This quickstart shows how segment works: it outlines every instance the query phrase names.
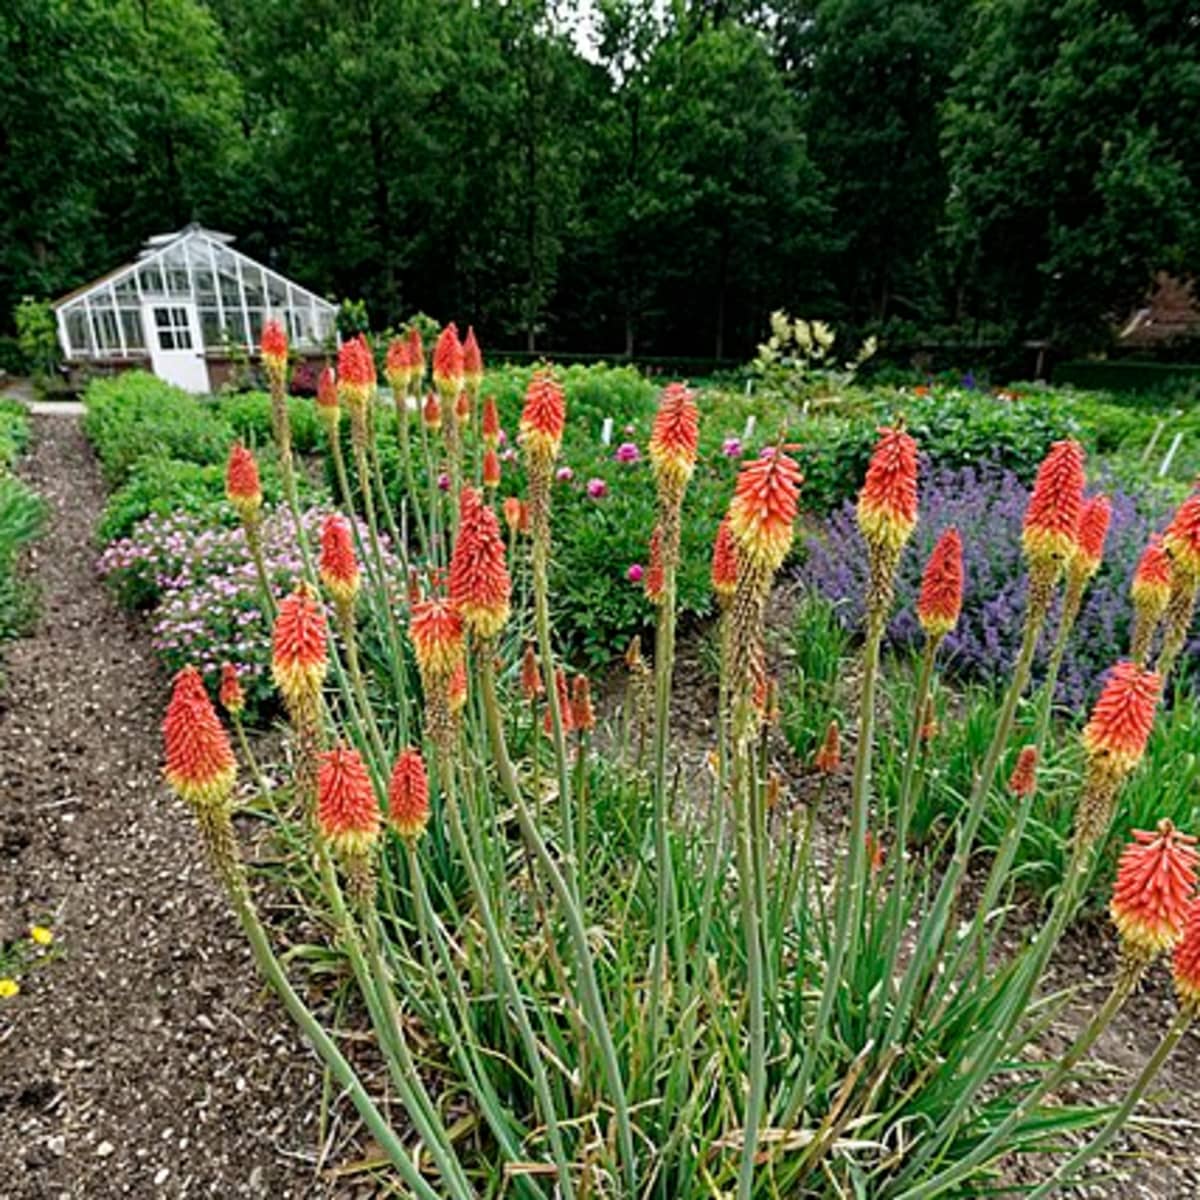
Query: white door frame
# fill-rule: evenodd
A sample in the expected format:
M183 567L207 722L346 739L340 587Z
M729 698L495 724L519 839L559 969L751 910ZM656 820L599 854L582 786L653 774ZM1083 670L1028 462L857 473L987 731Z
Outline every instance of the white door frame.
M206 393L210 391L208 371L204 355L196 306L190 300L175 298L145 301L142 312L146 343L155 375L189 392Z

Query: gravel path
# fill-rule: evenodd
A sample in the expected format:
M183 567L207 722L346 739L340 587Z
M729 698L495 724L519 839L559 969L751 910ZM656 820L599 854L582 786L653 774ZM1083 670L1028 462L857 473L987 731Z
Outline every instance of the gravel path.
M32 636L9 646L0 711L0 941L23 936L32 922L52 923L62 956L24 978L20 997L0 1002L0 1188L4 1197L312 1197L323 1193L313 1171L320 1078L315 1058L303 1048L281 1010L265 997L238 931L207 873L188 813L161 785L158 725L167 687L142 634L118 611L95 576L92 532L105 496L94 461L74 415L35 416L36 445L22 472L52 507L49 531L34 551L32 568L42 593L42 618Z

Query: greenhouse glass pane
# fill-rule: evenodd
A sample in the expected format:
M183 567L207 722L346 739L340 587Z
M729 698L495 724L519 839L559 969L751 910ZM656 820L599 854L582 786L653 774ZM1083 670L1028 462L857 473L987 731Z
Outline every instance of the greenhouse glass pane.
M295 340L298 344L311 345L313 341L313 332L310 309L306 308L294 308L289 312L292 318Z
M138 275L142 291L147 295L158 295L163 293L163 283L158 264L154 263L139 268Z
M140 310L125 308L121 308L120 313L127 348L131 350L145 350L145 344L141 314Z
M269 302L268 306L273 309L283 309L287 303L287 290L282 280L270 273L266 273Z
M256 266L246 262L242 262L242 277L246 300L249 306L261 308L264 304L262 277L262 271Z
M226 329L229 341L245 346L247 340L245 320L239 308L238 311L226 311Z
M216 253L221 295L223 303L228 307L240 308L242 296L238 280L236 262L233 255L227 249L221 248Z
M117 297L121 301L132 302L137 302L139 298L135 279L131 274L116 284L114 289Z
M75 356L92 354L93 344L85 311L81 305L68 311L66 317L67 332L71 345L71 353Z
M261 339L264 320L264 313L262 308L248 308L247 312L250 322L250 331L251 337L256 346L257 346Z
M206 349L212 349L219 348L222 344L222 328L219 311L215 308L200 307L199 313L202 341Z

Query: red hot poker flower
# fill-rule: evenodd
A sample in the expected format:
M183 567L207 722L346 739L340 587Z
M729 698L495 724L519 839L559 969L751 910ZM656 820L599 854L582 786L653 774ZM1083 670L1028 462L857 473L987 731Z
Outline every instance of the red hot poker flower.
M1036 787L1036 774L1038 758L1038 750L1035 744L1022 746L1008 783L1009 792L1016 797L1025 797L1033 794Z
M419 839L426 829L430 816L428 779L424 760L419 750L409 747L401 751L394 765L389 786L389 821L399 836L411 841Z
M459 612L444 599L431 598L419 602L412 608L409 633L421 673L423 678L448 680L463 657L463 619Z
M495 449L499 444L499 438L500 428L498 410L494 396L489 395L484 399L481 421L481 433L484 444L491 449Z
M316 403L317 415L327 430L331 431L336 427L341 414L335 370L328 366L323 368L319 376Z
M441 408L435 392L430 392L427 396L422 411L423 425L431 432L436 432L441 429L442 423Z
M220 803L227 799L232 790L236 775L236 764L228 736L213 707L199 672L189 665L175 676L172 694L162 726L165 746L165 778L176 794L189 803L198 806Z
M424 347L420 332L416 326L411 326L408 332L409 356L414 381L419 384L424 376L425 366Z
M555 671L555 687L564 735L574 731L573 715L569 699L567 679L563 667L558 667ZM547 735L551 734L553 730L552 710L548 704L543 723L544 730Z
M501 481L501 466L499 458L494 448L488 447L484 453L482 468L482 481L485 487L492 489L497 488Z
M794 521L798 505L798 493L802 477L796 462L778 449L773 454L747 462L740 470L729 512L730 528L742 562L773 572L781 565L792 543Z
M860 528L868 544L876 543L895 549L903 545L911 534L917 522L917 445L912 437L899 428L880 428L880 439L871 457L863 486L858 496L857 515Z
M1157 673L1142 669L1133 662L1121 661L1114 666L1094 707L1090 719L1082 732L1082 741L1090 758L1106 757L1122 774L1132 770L1142 758L1152 728L1156 706L1160 697L1161 681Z
M435 384L443 399L448 402L454 399L463 386L464 378L464 350L459 338L456 324L452 322L442 330L436 343L433 358L433 375Z
M1200 492L1195 492L1183 502L1176 512L1163 537L1163 545L1170 556L1173 568L1182 575L1195 579L1200 579Z
M681 383L671 383L663 390L654 422L648 448L648 452L656 479L660 487L677 499L694 471L698 447L699 415L694 399L694 393Z
M504 543L495 513L482 501L479 491L465 486L461 491L459 528L450 563L449 592L451 602L459 611L467 627L481 639L491 638L497 635L507 620L510 612L511 580L507 569Z
M483 376L483 363L481 351L474 333L473 327L469 326L462 348L463 361L462 370L465 385L473 394L478 392Z
M226 471L226 496L245 522L262 506L263 498L258 468L253 453L239 442L235 442L230 450Z
M222 706L232 715L238 715L243 711L245 704L245 694L240 682L237 668L229 661L222 664L219 699Z
M266 322L263 328L260 341L260 352L265 366L272 372L282 372L286 366L288 355L288 338L279 320L272 318Z
M1072 570L1085 577L1092 577L1098 570L1102 561L1103 551L1111 520L1111 503L1106 496L1099 494L1085 499L1080 518L1076 546L1071 562Z
M821 745L814 757L813 764L818 771L827 774L833 773L838 769L841 760L840 747L840 732L837 720L831 720L828 726Z
M571 704L571 720L575 730L580 731L589 731L595 727L595 716L590 693L590 686L588 678L584 675L576 675L572 681Z
M360 334L343 343L339 351L337 376L340 393L347 407L361 411L370 400L375 388L376 380L374 357L364 335Z
M502 506L505 520L511 534L514 535L522 529L522 502L518 497L510 496L504 499Z
M331 514L325 518L321 529L319 571L322 582L336 603L345 611L351 608L360 590L361 578L354 552L351 529L348 521L339 514Z
M398 393L403 393L407 388L412 372L411 355L408 340L394 337L388 345L385 362L385 372L390 386Z
M1074 440L1063 440L1053 444L1039 468L1024 520L1022 539L1025 551L1030 560L1051 563L1067 561L1075 548L1082 509L1085 483L1083 448Z
M1172 969L1176 992L1180 1004L1195 1011L1200 1008L1200 897L1191 899L1186 912L1183 936L1173 952Z
M1162 820L1155 832L1133 830L1133 842L1122 851L1110 912L1120 933L1123 945L1139 957L1150 958L1173 946L1183 935L1188 906L1197 885L1196 865L1200 858L1194 848L1197 839L1180 833L1170 820Z
M728 514L727 514L719 524L714 543L711 570L711 583L720 603L724 606L731 601L737 585L738 573L736 548Z
M318 777L317 824L322 836L343 854L356 855L366 853L377 839L381 822L381 814L368 771L358 751L345 745L319 755Z
M958 531L951 526L941 536L927 563L923 576L917 606L918 619L929 639L940 639L955 628L961 611L963 594L963 568L962 545Z
M533 377L527 389L524 406L519 426L521 442L530 458L547 464L556 457L560 448L565 424L565 398L562 388L552 376L539 370Z
M1148 610L1156 621L1161 616L1167 605L1172 587L1172 568L1171 559L1163 547L1162 538L1153 534L1136 567L1131 588L1132 599L1136 608Z
M527 701L535 700L544 693L544 688L533 643L526 646L522 660L520 678L522 693Z
M468 680L465 657L459 661L450 677L447 689L447 706L450 714L456 714L464 708L468 699Z
M273 631L272 676L289 707L294 710L316 700L327 672L327 649L325 616L317 599L308 585L302 584L280 602Z

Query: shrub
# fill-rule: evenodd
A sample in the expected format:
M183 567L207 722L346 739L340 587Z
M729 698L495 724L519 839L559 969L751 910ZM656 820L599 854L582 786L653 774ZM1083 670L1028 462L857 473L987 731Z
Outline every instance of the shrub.
M221 397L216 403L216 409L222 419L230 424L237 438L252 447L266 447L272 445L271 405L269 394L262 392L242 392ZM288 410L294 450L298 453L307 454L315 452L321 444L321 430L312 401L297 395L288 400Z
M10 468L18 457L25 451L29 441L29 429L28 412L24 405L18 401L0 398L0 472Z
M16 636L28 626L33 614L33 597L17 574L18 557L23 548L40 535L47 511L44 502L20 479L0 471L0 641Z

